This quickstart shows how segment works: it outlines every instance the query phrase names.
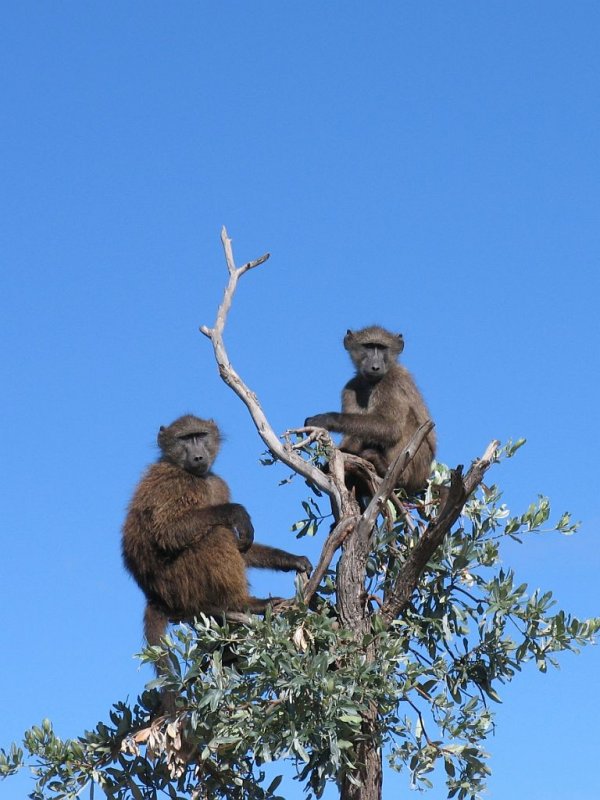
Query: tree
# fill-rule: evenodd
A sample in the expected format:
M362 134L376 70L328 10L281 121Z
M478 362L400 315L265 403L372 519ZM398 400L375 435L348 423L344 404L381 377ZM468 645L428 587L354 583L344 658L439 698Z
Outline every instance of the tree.
M68 798L99 785L108 798L237 798L277 800L278 777L266 787L262 764L287 757L295 762L309 797L320 797L328 781L337 782L342 800L376 800L382 796L382 759L385 752L393 769L407 768L413 784L426 787L436 761L444 764L449 797L478 798L488 772L484 742L494 720L488 703L499 701L499 690L531 659L544 672L557 652L589 643L600 626L600 619L578 620L554 607L551 592L530 594L499 561L500 544L507 537L519 540L541 530L550 518L550 503L542 496L521 515L511 516L497 487L482 484L485 472L501 458L511 458L523 442L491 443L467 471L437 464L423 501L397 496L393 488L433 424L424 423L381 480L367 463L339 451L325 430L301 428L276 437L256 398L230 365L223 341L224 327L239 277L266 261L268 255L237 269L226 230L222 233L229 279L214 327L200 329L211 340L222 379L243 399L268 450L263 463L282 462L305 479L313 494L302 504L304 516L292 526L299 536L314 534L326 518L332 521L317 567L308 581L298 580L296 598L274 607L262 618L237 614L175 627L162 647L147 647L140 658L151 663L167 655L170 672L151 684L133 706L116 702L108 722L76 739L60 740L47 719L24 734L29 760L17 744L0 752L0 774L6 777L31 762L37 782L31 798ZM344 484L344 473L349 461L370 483L374 497L363 512ZM177 696L176 713L165 715L159 702L161 688ZM552 528L567 535L577 528L564 513ZM223 651L236 656L224 662Z

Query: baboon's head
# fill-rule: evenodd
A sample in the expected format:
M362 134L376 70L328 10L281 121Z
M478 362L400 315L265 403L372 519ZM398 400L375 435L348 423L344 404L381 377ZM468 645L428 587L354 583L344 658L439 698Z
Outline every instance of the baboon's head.
M344 346L350 355L357 372L369 382L377 382L385 375L403 349L404 345L402 334L394 334L379 326L370 326L355 332L348 330L344 340Z
M157 441L162 453L162 459L171 463L195 475L202 476L208 472L218 453L221 439L218 427L212 419L207 420L191 415L185 415L180 417L168 426L161 426L158 434Z

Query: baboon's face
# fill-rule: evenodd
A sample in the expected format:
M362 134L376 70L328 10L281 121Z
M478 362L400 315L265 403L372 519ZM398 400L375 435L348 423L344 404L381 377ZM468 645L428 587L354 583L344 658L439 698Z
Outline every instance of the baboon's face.
M210 445L210 435L206 430L182 435L175 438L168 451L169 460L191 473L197 475L203 475L208 472L214 459L214 454Z
M209 471L219 449L219 436L218 429L212 421L202 420L188 416L181 418L170 426L161 428L158 437L158 443L162 451L164 459L195 475L202 476Z
M351 353L353 361L360 375L370 382L378 382L387 372L394 359L393 358L388 347L377 343L366 343L353 348Z

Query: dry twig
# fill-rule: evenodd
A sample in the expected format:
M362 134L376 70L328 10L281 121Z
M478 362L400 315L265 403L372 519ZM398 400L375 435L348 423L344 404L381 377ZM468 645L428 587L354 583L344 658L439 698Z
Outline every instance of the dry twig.
M239 278L247 271L265 262L268 258L269 254L237 268L234 261L231 241L224 226L221 234L229 275L229 280L225 290L223 299L217 313L217 318L213 328L201 326L199 330L211 340L220 374L225 383L239 396L248 409L260 436L272 454L278 459L314 484L331 498L333 506L340 513L342 506L342 499L339 486L334 479L303 459L293 449L282 444L270 425L259 403L256 395L246 385L235 371L230 362L223 341L223 333L227 317Z

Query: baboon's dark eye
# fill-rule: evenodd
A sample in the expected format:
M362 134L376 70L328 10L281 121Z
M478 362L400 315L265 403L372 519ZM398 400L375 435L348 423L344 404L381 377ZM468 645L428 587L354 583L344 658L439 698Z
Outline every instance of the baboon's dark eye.
M205 431L197 431L199 432L190 433L179 436L178 438L183 441L192 441L204 438L209 434Z

